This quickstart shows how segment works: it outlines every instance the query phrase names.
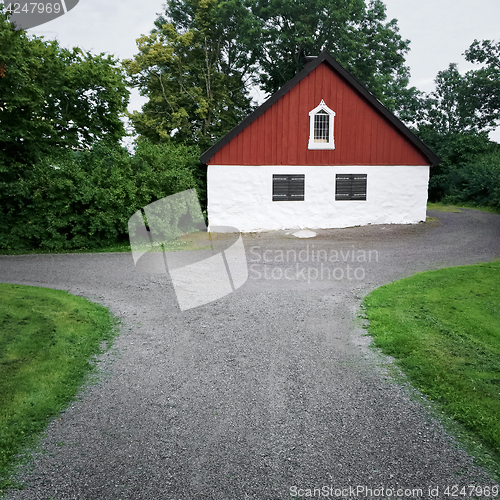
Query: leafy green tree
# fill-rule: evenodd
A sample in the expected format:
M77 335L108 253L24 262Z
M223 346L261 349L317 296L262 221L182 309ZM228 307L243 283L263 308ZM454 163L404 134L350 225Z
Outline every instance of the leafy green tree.
M70 151L87 149L97 143L117 144L125 133L121 116L126 108L129 94L120 68L112 57L102 55L96 56L76 48L71 50L61 48L56 41L45 41L41 38L30 36L23 30L15 30L5 15L0 14L0 234L8 234L16 225L23 227L19 215L33 200L34 194L30 189L38 180L42 166L50 173L53 169L50 164L64 157Z
M192 29L200 31L207 43L218 58L219 71L226 75L230 75L237 72L243 80L253 73L255 67L261 32L259 21L250 11L251 0L168 0L165 15L160 15L155 22L156 29L161 30L163 25L172 23L180 33L185 33Z
M41 38L29 36L24 30L15 30L5 15L0 14L0 62L4 75L0 80L0 164L7 165L18 163L25 165L34 163L42 157L56 155L68 148L87 148L99 141L118 142L125 133L121 116L126 108L129 93L117 63L111 56L96 56L76 48L72 50L61 48L56 41L45 41Z
M172 140L178 143L198 144L202 149L206 148L233 128L251 109L245 81L254 63L254 57L243 52L251 36L252 25L248 22L250 13L237 1L223 2L216 0L187 0L182 3L176 0L169 3L166 15L159 18L152 33L138 39L139 53L131 60L123 61L131 80L148 99L141 112L136 112L129 116L138 134L155 142Z
M436 86L435 90L426 96L424 110L420 118L420 128L430 127L440 135L463 133L479 133L491 131L500 125L500 43L496 44L488 40L481 42L476 40L465 53L466 60L473 63L487 63L484 67L461 74L456 63L451 63L447 69L439 72L435 80Z
M470 158L468 162L460 168L455 167L450 169L448 176L448 182L449 184L448 193L445 199L452 203L468 203L486 206L490 206L500 210L500 147L492 147L490 152L477 157Z
M421 118L422 122L419 128L430 127L435 132L442 136L464 132L476 131L476 124L474 118L473 105L467 98L469 91L470 78L460 74L456 63L451 63L447 69L439 72L435 80L435 90L428 95L425 102L424 114Z
M24 250L39 249L59 250L77 248L95 248L116 243L121 239L127 240L128 220L135 211L156 200L187 189L195 188L203 201L205 194L198 176L199 148L168 144L155 145L145 141L139 141L133 157L123 146L101 143L81 151L72 151L52 163L47 159L42 159L32 167L32 175L22 180L18 194L16 210L12 213L5 230L0 231L0 249Z
M386 107L397 115L405 122L412 123L415 118L415 114L421 105L421 92L415 87L409 87L410 70L405 61L405 57L410 49L410 41L401 37L396 19L387 20L386 8L381 0L370 0L365 8L365 14L356 31L357 39L356 48L347 46L345 58L339 54L339 61L357 77Z
M168 0L165 13L159 17L151 34L138 39L139 54L124 63L132 83L149 99L141 113L135 113L130 117L137 132L155 142L169 140L199 144L203 150L240 122L251 110L248 94L252 84L260 83L262 89L269 94L274 93L303 68L305 55L316 55L327 49L387 106L405 119L411 120L418 103L416 89L408 87L409 71L404 62L409 43L399 35L396 20L386 21L385 5L379 0L371 0L367 7L363 0Z
M431 168L430 173L431 175L429 185L429 200L433 202L442 200L451 194L452 185L457 184L451 180L456 178L456 172L465 167L471 162L479 162L481 157L486 156L494 152L498 149L499 145L489 140L487 132L475 133L477 132L465 132L441 134L429 125L421 127L417 132L418 136L439 156L441 160L440 164Z
M467 61L478 64L482 64L483 67L473 72L471 89L467 98L473 102L476 123L479 130L491 130L500 125L500 42L496 43L490 40L479 41L475 40L464 54Z
M496 162L492 160L498 157L498 145L488 139L488 132L500 125L500 44L487 40L480 42L476 40L464 54L468 61L484 65L478 69L471 70L463 74L459 72L457 63L453 63L445 70L438 73L435 82L436 86L434 91L423 97L421 109L415 114L419 137L442 158L441 165L431 168L431 177L429 187L429 196L432 201L447 199L492 203L494 197L491 193L486 196L477 190L478 178L474 178L474 169L481 170L481 182L490 174L491 186L497 186L497 180L493 178ZM479 167L483 161L491 167L485 168Z
M409 40L403 40L399 34L396 19L386 22L386 6L379 0L372 0L366 5L364 0L258 0L253 8L254 13L262 20L262 53L259 59L262 89L269 93L274 93L303 68L303 56L316 55L326 49L380 100L393 111L408 107L417 89L408 89L409 71L405 63L405 55L409 49Z

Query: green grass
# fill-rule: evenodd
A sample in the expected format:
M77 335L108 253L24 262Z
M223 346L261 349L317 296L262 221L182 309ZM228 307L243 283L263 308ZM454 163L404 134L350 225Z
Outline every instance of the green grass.
M128 241L121 242L118 242L112 245L94 248L89 247L85 247L77 249L56 250L42 249L20 250L4 250L0 249L0 255L19 255L42 254L53 254L76 253L103 253L126 252L131 252L131 248Z
M454 205L447 205L440 202L436 203L427 202L427 209L429 210L433 210L443 212L448 212L459 213L461 212L460 208Z
M22 451L34 445L51 418L53 418L73 400L77 392L95 366L92 357L103 351L105 340L107 348L116 334L117 323L106 308L60 290L7 284L0 284L0 493L15 485L11 478L22 459Z
M131 252L131 247L129 241L118 242L112 245L97 248L85 247L77 249L63 250L34 249L30 250L0 250L0 255L19 255L42 254L89 253L108 253ZM165 247L165 251L189 251L209 248L205 243L207 236L207 232L201 231L194 233L188 233L178 238L177 240L169 242Z
M435 402L442 412L462 424L471 440L484 452L482 458L492 466L496 473L500 473L500 262L463 266L421 273L383 286L375 290L365 298L364 305L369 323L367 329L374 339L374 344L386 354L392 356L413 385Z
M449 212L458 213L462 212L463 208L469 209L473 209L489 213L500 214L500 210L496 209L492 207L476 205L472 204L465 204L453 205L441 202L431 203L433 202L427 202L427 210L433 210L443 212Z

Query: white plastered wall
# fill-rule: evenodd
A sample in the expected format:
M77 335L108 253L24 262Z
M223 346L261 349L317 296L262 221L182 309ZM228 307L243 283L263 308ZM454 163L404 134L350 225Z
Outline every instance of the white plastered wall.
M245 232L294 228L338 228L371 224L410 224L425 220L429 171L429 166L237 166L209 165L207 174L208 188L208 206L209 228L215 226L230 226ZM305 201L272 201L272 174L305 174ZM335 201L335 174L367 174L367 201Z

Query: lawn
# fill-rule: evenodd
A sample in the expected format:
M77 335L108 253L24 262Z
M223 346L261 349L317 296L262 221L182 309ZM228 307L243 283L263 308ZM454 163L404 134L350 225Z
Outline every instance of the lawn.
M40 249L24 250L0 250L0 255L21 255L34 254L89 253L118 253L131 252L130 242L128 240L118 242L113 245L93 248L87 247L77 249L57 250ZM172 241L163 246L163 249L156 247L154 251L194 251L210 247L205 243L210 234L205 231L197 231L199 232L187 233ZM149 246L144 249L149 249Z
M437 202L433 203L428 201L427 206L427 210L433 210L443 212L449 212L458 213L462 212L463 208L469 209L473 209L489 213L500 214L500 210L493 207L470 204L453 205L441 202Z
M42 249L34 249L28 250L24 249L20 250L0 250L0 255L18 255L41 254L54 254L77 253L104 253L131 252L129 240L117 242L116 244L102 247L86 247L75 249L56 250Z
M473 442L484 451L483 458L500 473L500 262L493 263L456 267L421 273L383 286L375 290L365 298L364 305L369 323L367 330L373 337L375 345L388 355L392 356L413 385L437 404L440 410L462 424Z
M98 354L111 343L116 333L117 322L104 307L60 290L7 284L0 284L0 493L13 485L10 478L21 458L17 456L27 447L35 445L37 439L50 421L73 400L77 392L95 366L92 357Z

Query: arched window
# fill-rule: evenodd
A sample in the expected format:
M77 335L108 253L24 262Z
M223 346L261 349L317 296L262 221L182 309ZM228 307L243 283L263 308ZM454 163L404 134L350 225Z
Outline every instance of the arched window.
M335 149L334 140L334 122L335 112L328 107L322 99L320 103L316 108L309 112L310 122L310 132L308 149Z

